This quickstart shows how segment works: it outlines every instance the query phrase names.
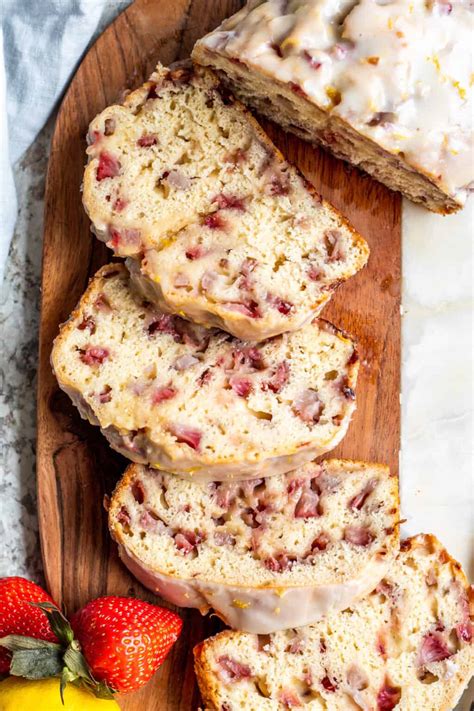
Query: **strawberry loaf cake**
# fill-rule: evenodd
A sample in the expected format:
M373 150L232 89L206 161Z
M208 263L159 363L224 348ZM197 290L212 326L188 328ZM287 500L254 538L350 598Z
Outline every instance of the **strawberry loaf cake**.
M397 479L382 465L340 460L327 460L321 463L308 463L288 474L239 482L213 482L203 485L140 465L130 465L112 497L109 508L109 528L118 545L121 558L135 576L152 591L178 606L199 608L203 615L212 608L230 626L239 630L264 634L313 622L330 611L343 609L374 589L388 570L399 548L398 530L399 516Z
M473 594L459 565L432 535L420 535L403 542L392 567L373 592L341 612L331 612L322 620L312 625L264 635L225 631L195 647L196 672L206 708L212 711L273 711L300 708L336 711L452 711L474 671L473 614Z
M369 254L365 242L346 226L329 210L322 207L315 224L305 211L304 200L300 201L301 212L295 213L294 206L283 196L275 203L274 197L242 201L222 195L218 202L220 208L202 224L193 225L178 232L161 248L146 251L141 259L126 259L135 285L145 297L166 312L175 313L208 327L218 327L244 340L259 341L284 332L297 330L318 315L337 287L366 263ZM305 188L302 197L311 204L315 199Z
M53 347L52 364L60 387L67 392L85 418L98 425L113 447L133 461L198 479L210 481L229 478L243 479L284 473L332 449L344 436L355 408L355 388L359 364L355 345L349 337L326 321L316 319L298 331L273 338L258 344L241 341L222 331L210 330L162 312L133 291L128 270L121 264L109 264L97 273L68 322L63 325Z
M163 311L175 313L206 326L222 328L242 339L257 341L284 332L298 329L318 314L336 287L363 267L368 259L368 245L333 207L324 201L294 167L288 164L247 110L224 91L212 71L184 66L171 71L159 65L149 82L127 96L123 105L110 106L92 121L89 132L89 162L85 170L83 200L96 234L119 255L134 258L128 263L138 288Z
M361 168L389 187L437 212L450 213L462 207L468 193L474 186L472 44L474 16L470 0L341 0L251 0L246 6L197 43L192 54L194 61L213 68L238 97L286 129L308 141L321 144L338 156Z

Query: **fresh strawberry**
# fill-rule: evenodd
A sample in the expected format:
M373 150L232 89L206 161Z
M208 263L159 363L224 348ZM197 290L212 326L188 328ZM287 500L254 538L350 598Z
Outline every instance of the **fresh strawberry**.
M180 617L171 611L134 598L104 597L92 601L74 615L70 623L46 593L34 584L21 578L9 578L0 581L0 635L0 651L10 655L2 658L5 672L17 676L32 679L59 677L61 698L67 683L82 684L99 698L113 698L114 692L128 692L139 688L149 680L164 660L180 633L182 625Z
M112 689L121 692L129 692L137 689L148 681L164 660L180 634L182 623L180 617L170 610L136 599L110 596L97 599L89 603L72 617L71 624L93 677L97 680L104 682Z
M7 577L0 580L0 639L11 634L27 636L52 642L57 642L56 636L52 631L46 615L42 610L36 607L32 607L29 603L47 602L53 603L52 598L40 587L34 583L22 577ZM10 668L11 654L6 648L0 646L0 674L8 674Z

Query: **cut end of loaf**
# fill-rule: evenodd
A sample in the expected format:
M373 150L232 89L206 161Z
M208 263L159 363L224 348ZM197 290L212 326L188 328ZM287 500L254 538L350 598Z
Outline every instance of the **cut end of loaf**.
M289 166L252 116L228 91L212 72L201 67L173 70L159 67L149 82L127 96L123 105L110 106L92 121L89 131L88 164L85 171L83 201L98 236L120 255L138 255L145 249L160 247L181 228L202 225L227 232L229 239L243 241L242 231L232 225L239 212L250 211L255 202L257 210L271 212L280 205L295 218L306 219L313 243L321 236L318 226L322 213L332 220L332 226L345 231L349 229L335 209L324 203L293 166ZM360 236L351 230L355 246L364 253L368 247ZM348 271L357 271L365 262L347 264ZM258 239L259 222L252 229L252 239Z
M472 154L472 95L471 68L468 60L473 24L472 15L465 3L408 2L376 4L362 0L343 9L332 7L330 3L318 3L325 9L314 13L314 3L301 0L283 12L279 3L267 2L248 5L197 42L192 54L195 61L214 70L242 101L303 139L322 145L337 156L362 169L390 188L436 212L450 214L463 206L474 181ZM269 28L280 27L279 33L271 34ZM397 67L405 67L405 71L392 71Z

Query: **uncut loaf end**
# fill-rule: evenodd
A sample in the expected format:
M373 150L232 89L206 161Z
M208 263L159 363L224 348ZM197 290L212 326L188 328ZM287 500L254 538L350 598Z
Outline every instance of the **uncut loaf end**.
M474 14L469 1L447 2L440 0L398 0L394 2L363 0L335 3L330 0L293 0L290 4L274 0L251 2L209 34L197 42L192 54L195 61L212 68L240 99L287 130L308 141L322 145L337 156L362 169L392 189L436 212L449 213L461 208L474 185L473 94L471 55Z

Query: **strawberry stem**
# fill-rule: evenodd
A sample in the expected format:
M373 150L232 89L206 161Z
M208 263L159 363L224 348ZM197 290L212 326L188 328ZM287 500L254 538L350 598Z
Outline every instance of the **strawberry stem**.
M115 691L105 682L98 682L93 676L89 668L78 641L74 637L73 631L68 621L61 611L54 605L48 602L30 604L41 609L47 616L51 629L59 641L59 643L18 635L8 635L0 639L0 645L13 653L10 665L10 675L32 679L39 679L53 677L59 677L60 682L59 689L62 703L64 706L64 693L67 683L72 683L84 687L98 698L113 699Z
M40 603L29 603L29 604L42 610L48 619L51 629L60 642L67 646L74 640L74 633L67 619L56 605L48 602L42 602Z
M65 651L63 656L64 662L69 671L75 678L80 677L90 680L92 677L84 657L80 650L78 642L74 640Z

